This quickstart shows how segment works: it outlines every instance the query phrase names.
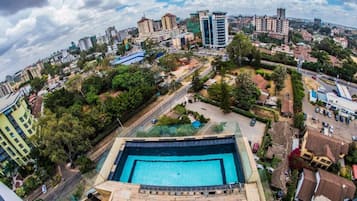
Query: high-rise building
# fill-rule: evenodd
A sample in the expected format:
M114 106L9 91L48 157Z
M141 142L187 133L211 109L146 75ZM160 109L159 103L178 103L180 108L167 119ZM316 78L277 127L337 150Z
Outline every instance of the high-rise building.
M140 35L149 33L154 32L153 25L153 20L149 19L145 17L141 17L143 18L137 22L139 34Z
M277 19L283 19L281 20L285 19L285 9L283 8L278 8L277 11Z
M5 81L7 82L4 82L0 83L0 98L1 98L9 94L14 92L14 91L9 83L10 82Z
M170 13L166 13L161 19L162 27L163 30L169 30L176 29L177 27L176 16Z
M111 26L113 27L108 27L105 32L106 37L110 40L108 41L114 42L112 41L117 41L121 40L119 39L117 30L116 30L115 26Z
M161 20L154 20L153 23L153 28L155 32L163 30L162 29L162 24Z
M93 45L91 37L85 37L81 39L80 39L78 43L79 43L78 45L81 51L86 51L93 47Z
M186 24L187 30L187 31L195 34L200 33L200 21L199 14L198 12L196 13L192 13L190 14L190 18L188 19Z
M228 24L227 17L225 12L215 12L205 15L201 16L200 19L200 23L202 35L202 42L205 47L216 48L222 48L227 46L228 40Z
M280 34L284 35L288 35L289 31L289 22L285 15L285 9L281 8L278 8L277 11L277 16L275 17L264 16L262 17L255 17L254 23L256 31L259 32L277 33Z
M321 19L317 18L314 18L314 25L321 26L321 21L322 23Z
M0 163L2 166L8 161L12 159L19 165L23 165L27 163L30 158L29 157L31 146L32 146L28 138L35 133L34 121L34 117L32 116L27 104L23 97L23 91L18 92L1 98L0 101Z

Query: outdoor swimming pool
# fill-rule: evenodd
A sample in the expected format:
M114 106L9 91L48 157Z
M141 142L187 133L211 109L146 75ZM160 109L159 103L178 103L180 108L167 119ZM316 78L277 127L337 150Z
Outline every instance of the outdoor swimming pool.
M155 186L182 187L216 186L244 182L244 179L237 150L233 139L221 139L219 140L205 140L195 141L173 142L152 142L148 143L142 142L132 143L134 142L127 143L124 151L119 154L116 161L116 170L110 174L108 179L122 182L145 185Z

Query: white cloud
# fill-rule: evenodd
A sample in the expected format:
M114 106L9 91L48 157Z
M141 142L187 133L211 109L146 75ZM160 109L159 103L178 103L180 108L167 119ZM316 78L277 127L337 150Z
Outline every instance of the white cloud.
M76 41L80 38L87 35L104 34L105 28L113 25L120 29L135 26L137 22L143 14L150 18L159 19L164 13L169 12L173 13L182 18L188 17L189 13L204 9L226 11L230 15L265 15L275 15L277 7L286 7L288 17L311 18L318 17L324 20L357 27L357 4L350 0L341 5L328 5L327 0L226 0L171 0L172 4L165 2L157 2L153 0L78 0L74 1L66 0L49 0L45 6L28 9L23 9L12 15L0 16L0 23L2 27L0 31L0 81L7 73L12 73L30 64L38 59L49 55L54 51L68 46L71 41Z

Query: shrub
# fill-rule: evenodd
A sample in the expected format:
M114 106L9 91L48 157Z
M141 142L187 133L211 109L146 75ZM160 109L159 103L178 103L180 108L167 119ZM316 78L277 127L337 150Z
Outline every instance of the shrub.
M81 173L85 173L93 169L94 168L94 164L93 161L92 161L87 157L83 155L81 156L77 159L75 163L79 166L79 169Z
M23 198L24 196L25 198L26 193L23 187L19 187L21 188L17 188L15 192L16 192L17 195Z

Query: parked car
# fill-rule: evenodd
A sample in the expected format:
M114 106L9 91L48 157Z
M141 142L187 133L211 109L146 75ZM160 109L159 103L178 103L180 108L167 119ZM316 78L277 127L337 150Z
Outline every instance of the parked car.
M317 79L316 76L312 76L312 79L316 80Z
M307 114L305 113L303 113L304 117L304 120L307 120Z
M151 120L152 125L153 124L155 124L159 121L158 120L154 118L154 119Z
M352 136L352 141L357 141L357 136Z
M342 116L340 116L340 122L344 122L344 117Z
M329 128L329 132L332 133L334 132L334 127L331 125Z
M327 112L324 108L323 110L323 115L326 116L327 114Z
M274 168L270 167L266 167L266 169L271 175L274 171Z
M349 125L350 121L350 119L348 118L346 118L346 124Z
M329 126L329 124L325 122L322 122L322 126L328 128Z
M320 112L320 108L318 107L316 107L315 110L316 113L319 113Z
M256 164L257 169L264 169L264 166L260 164Z
M335 120L338 121L339 119L339 115L337 113L335 116Z
M256 123L256 119L254 118L252 118L250 122L250 126L254 127Z
M332 116L331 112L328 111L327 114L328 117L331 118L332 118Z
M253 153L257 153L257 152L259 148L259 143L254 143L252 150Z

